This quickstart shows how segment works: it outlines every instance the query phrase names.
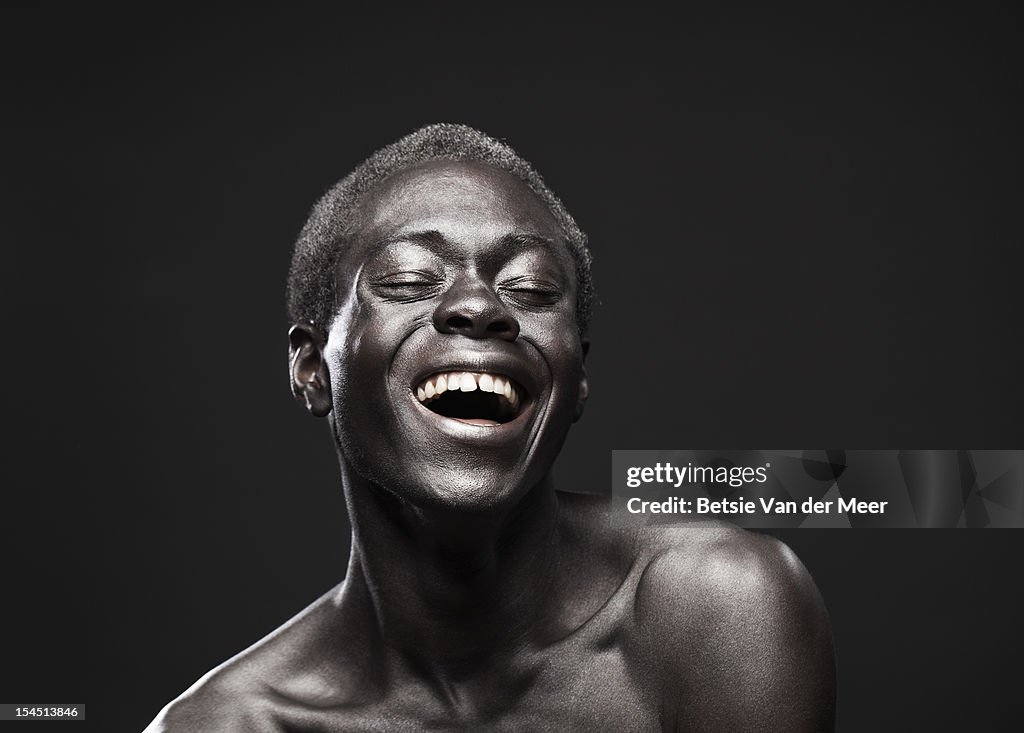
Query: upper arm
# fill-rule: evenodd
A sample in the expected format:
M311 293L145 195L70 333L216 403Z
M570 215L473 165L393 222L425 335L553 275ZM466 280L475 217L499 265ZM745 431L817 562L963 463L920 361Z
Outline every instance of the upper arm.
M810 576L792 552L780 542L760 535L728 533L728 539L684 552L671 550L659 554L649 565L638 590L638 619L653 620L652 629L661 639L649 649L666 679L664 713L666 727L677 730L814 732L834 729L835 671L831 632L824 606Z

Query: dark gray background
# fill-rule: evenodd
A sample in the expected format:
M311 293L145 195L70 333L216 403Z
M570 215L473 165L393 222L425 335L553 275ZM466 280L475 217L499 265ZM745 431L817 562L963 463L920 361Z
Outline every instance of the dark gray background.
M374 149L429 121L462 121L508 141L537 166L591 236L599 294L589 363L593 396L559 463L563 488L606 491L612 448L786 445L857 448L1021 448L1020 314L1021 86L1018 20L1009 10L973 4L956 11L683 11L679 20L643 13L450 9L372 14L302 10L286 15L186 12L174 7L133 17L107 10L76 18L45 12L4 22L4 301L6 434L4 455L2 701L85 700L96 730L140 730L164 703L213 666L277 626L342 578L348 544L342 498L327 429L291 402L286 379L283 286L292 241L317 195ZM806 531L783 534L817 579L833 619L839 662L842 730L994 730L1016 708L1021 650L1018 597L1022 535L1011 531Z

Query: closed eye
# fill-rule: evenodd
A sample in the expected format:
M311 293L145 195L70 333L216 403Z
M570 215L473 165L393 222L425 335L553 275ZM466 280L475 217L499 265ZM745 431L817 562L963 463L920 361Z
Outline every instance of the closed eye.
M412 302L432 297L440 290L441 284L437 278L427 273L413 271L388 275L373 281L370 286L376 294L385 299L400 302Z
M551 283L531 277L524 277L503 283L498 289L502 295L525 307L546 307L556 304L562 298L562 292L558 287Z

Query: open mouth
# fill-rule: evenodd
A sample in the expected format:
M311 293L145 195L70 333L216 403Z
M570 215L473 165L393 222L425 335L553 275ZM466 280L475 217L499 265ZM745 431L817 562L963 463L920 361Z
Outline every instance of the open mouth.
M480 426L496 426L512 421L520 414L526 395L522 387L504 374L453 371L432 374L415 388L416 397L426 408L439 415L465 423Z

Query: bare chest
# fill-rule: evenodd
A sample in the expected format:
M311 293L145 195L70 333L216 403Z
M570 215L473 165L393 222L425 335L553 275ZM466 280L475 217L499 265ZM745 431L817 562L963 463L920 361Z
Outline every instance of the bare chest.
M269 716L275 723L270 729L285 733L320 733L348 731L489 731L497 733L508 731L661 731L659 692L647 685L648 675L636 667L626 647L614 642L599 647L593 639L573 639L531 664L528 673L518 670L474 680L442 692L425 689L422 684L396 682L379 698L348 705L319 708L295 704L275 705Z

